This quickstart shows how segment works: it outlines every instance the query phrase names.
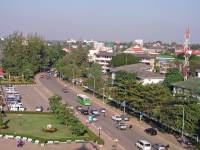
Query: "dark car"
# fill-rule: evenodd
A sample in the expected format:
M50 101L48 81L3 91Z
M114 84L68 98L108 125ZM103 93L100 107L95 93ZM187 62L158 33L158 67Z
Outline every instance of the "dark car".
M154 144L151 146L156 150L166 150L166 146L162 144L158 143Z
M61 90L65 93L69 92L68 91L68 89L66 87Z
M146 131L145 132L148 134L154 136L152 135L157 135L157 132L155 128L148 128L144 130Z
M89 115L89 111L86 109L82 109L80 110L81 114L85 115Z
M127 115L121 115L122 120L127 121L129 121L129 116Z
M127 128L127 126L123 123L119 122L121 123L117 123L116 125L116 129L117 128L121 130L126 130Z
M99 116L100 114L99 110L93 109L91 111L92 116L93 115Z
M76 110L81 111L83 109L82 106L76 106Z

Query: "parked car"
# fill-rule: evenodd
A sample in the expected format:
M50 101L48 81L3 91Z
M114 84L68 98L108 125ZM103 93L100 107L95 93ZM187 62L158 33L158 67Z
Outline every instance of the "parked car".
M157 135L157 132L155 128L149 128L145 129L145 132L150 135L154 136Z
M127 115L121 115L122 120L127 121L129 121L129 116Z
M44 75L42 74L41 73L40 78L44 78Z
M82 106L76 106L76 110L81 111L83 109Z
M122 121L122 119L120 115L113 115L112 118L112 120L117 121Z
M92 115L92 119L94 122L98 120L97 116L96 115Z
M85 115L89 115L89 111L86 109L82 109L80 110L81 114Z
M156 150L166 150L166 146L162 144L158 143L154 144L151 146Z
M103 107L101 110L101 113L105 113L106 111L105 107L104 109Z
M37 106L35 110L37 112L43 112L44 108L41 106Z
M100 112L98 110L94 109L92 109L91 112L92 116L93 115L99 116L100 114Z
M121 123L117 123L116 125L116 129L117 128L121 130L126 130L127 128L127 126L123 123L119 122Z
M14 104L10 105L10 106L9 110L12 111L25 111L26 108L25 107L24 108L22 104Z
M65 93L69 92L68 91L68 89L66 87L61 90Z
M148 141L144 140L140 140L136 142L136 147L142 150L151 150L151 145Z

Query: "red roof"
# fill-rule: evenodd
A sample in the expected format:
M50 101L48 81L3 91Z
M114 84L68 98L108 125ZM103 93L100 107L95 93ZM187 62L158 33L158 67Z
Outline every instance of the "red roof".
M2 68L0 68L0 77L3 77L4 76L4 72Z
M184 54L185 49L184 51L184 49L180 50L177 50L175 51L176 55L183 54ZM200 55L200 50L190 50L192 51L192 55Z

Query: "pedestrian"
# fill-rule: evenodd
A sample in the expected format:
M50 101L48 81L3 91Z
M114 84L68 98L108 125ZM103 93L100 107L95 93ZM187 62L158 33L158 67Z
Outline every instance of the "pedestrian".
M132 129L133 126L131 125L129 125L129 129Z
M169 145L169 144L164 147L168 150L170 146Z

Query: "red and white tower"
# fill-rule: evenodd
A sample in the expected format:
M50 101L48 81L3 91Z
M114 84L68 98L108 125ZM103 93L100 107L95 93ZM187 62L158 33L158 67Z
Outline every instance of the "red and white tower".
M184 80L187 80L189 75L189 57L191 56L192 52L190 49L189 44L190 34L189 25L185 32L185 36L184 49L184 58L185 58L182 70L184 78Z

